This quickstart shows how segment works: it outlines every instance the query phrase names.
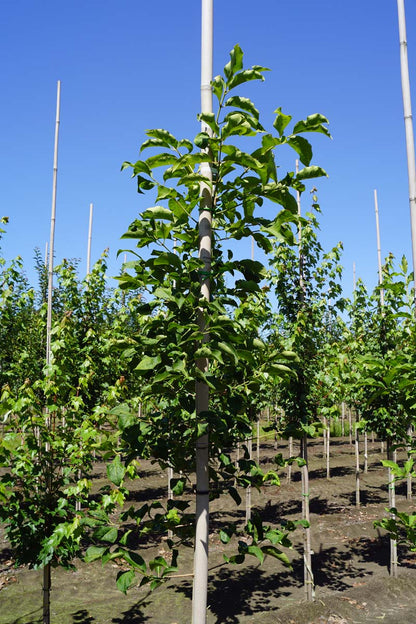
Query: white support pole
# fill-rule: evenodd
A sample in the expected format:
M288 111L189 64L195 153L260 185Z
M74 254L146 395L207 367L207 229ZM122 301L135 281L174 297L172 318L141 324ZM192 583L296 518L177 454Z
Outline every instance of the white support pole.
M90 203L89 222L88 236L87 253L87 277L90 273L91 265L91 248L92 234L93 212L93 203Z
M49 259L48 282L47 320L46 358L46 363L50 363L51 332L52 318L52 304L53 282L54 260L54 241L55 233L56 211L57 180L58 164L58 149L59 135L60 113L60 98L61 82L57 81L57 88L56 118L55 127L54 155L53 168L52 206L51 215L50 237L49 248Z
M407 154L408 177L409 197L411 229L412 248L413 268L414 276L416 276L416 169L414 139L412 115L410 87L407 46L405 11L404 0L397 0L399 29L401 76L404 116Z
M377 191L378 190L374 189L374 198L375 210L376 224L377 244L378 266L379 282L380 287L383 281L382 273L381 250L380 236L379 215L378 204ZM380 289L380 304L383 309L384 306L384 289Z
M194 576L192 606L192 624L206 624L208 578L209 516L209 463L208 432L198 438L196 442L196 524L194 562ZM213 47L213 0L202 0L201 37L201 113L211 113L213 108L211 83L212 79ZM199 257L203 263L203 270L200 277L201 289L201 296L209 301L211 287L210 280L212 245L212 190L209 184L201 184L201 192L199 223ZM209 389L206 383L196 382L196 416L209 410ZM208 180L212 181L212 170L210 164L206 162L201 164L201 172ZM204 315L201 309L199 315L199 325L201 330L205 335L205 342L209 339ZM207 372L209 364L208 358L198 358L197 365L202 371ZM212 134L210 128L202 121L202 131Z
M57 180L58 164L58 149L59 135L60 113L60 92L61 84L58 80L57 85L56 120L55 129L53 172L52 199L51 220L49 250L48 286L47 309L46 346L46 362L49 366L51 359L51 345L52 311L53 278L54 262L54 244L56 213ZM47 563L43 569L43 624L50 624L50 601L51 579L51 564ZM47 410L45 410L46 426L50 427L50 416ZM51 487L50 476L48 473L46 484L48 491ZM45 443L45 452L49 453L49 443Z

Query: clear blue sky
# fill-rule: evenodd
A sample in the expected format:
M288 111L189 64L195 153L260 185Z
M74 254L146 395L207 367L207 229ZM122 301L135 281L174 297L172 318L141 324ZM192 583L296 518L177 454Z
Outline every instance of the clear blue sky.
M1 78L0 123L0 212L11 219L2 247L7 258L22 254L28 274L32 277L33 247L44 249L49 236L51 204L53 147L57 80L62 80L61 115L55 257L78 257L85 272L89 203L94 202L93 261L107 245L111 248L110 274L117 274L116 252L124 244L118 239L148 200L136 194L135 183L119 167L124 160L136 160L146 128L163 127L182 137L193 138L199 129L196 117L200 107L200 0L164 1L64 0L1 0L0 5L0 56ZM249 94L270 123L278 106L298 120L316 111L328 116L333 140L313 136L314 162L325 168L330 176L318 183L321 208L321 241L326 249L342 239L344 245L345 287L347 295L352 286L352 264L355 260L358 274L372 287L376 283L377 263L373 189L378 189L383 257L391 250L396 256L410 255L410 237L407 172L400 72L396 0L296 0L260 0L215 0L214 75L221 71L235 42L245 51L245 65L260 64L272 68L264 84L250 85ZM416 2L406 0L406 14L413 111L416 111Z

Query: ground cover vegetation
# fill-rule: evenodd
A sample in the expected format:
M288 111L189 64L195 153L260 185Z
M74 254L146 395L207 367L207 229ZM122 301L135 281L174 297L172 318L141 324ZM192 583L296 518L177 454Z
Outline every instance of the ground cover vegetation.
M414 473L412 430L414 417L415 347L413 280L404 258L397 269L393 257L387 257L381 285L370 295L360 281L350 302L341 293L341 243L326 253L319 244L317 189L312 189L312 204L303 218L298 207L309 180L325 175L324 169L312 164L312 148L304 134L317 132L329 136L326 117L316 113L296 123L278 107L271 129L267 131L253 102L239 93L246 82L264 79L265 67L243 68L243 51L236 45L222 74L211 83L217 103L215 112L199 115L205 127L193 140L176 138L168 130L150 129L140 149L140 160L123 163L136 182L139 193L147 193L153 203L134 220L123 237L135 259L125 264L116 289L106 288L106 253L83 280L78 277L76 260L64 260L55 270L51 363L45 364L46 301L46 270L37 251L38 290L29 286L20 257L8 264L1 259L0 326L1 437L0 442L0 518L17 566L74 568L79 560L118 565L116 584L123 593L138 585L156 589L178 571L182 554L194 546L196 519L201 511L209 515L208 497L218 512L225 496L237 510L246 494L245 520L236 512L212 524L210 538L223 545L223 565L248 564L248 556L263 563L267 556L290 568L290 550L298 533L303 535L305 599L313 601L316 571L310 537L308 442L324 434L328 479L331 431L353 436L358 457L360 433L386 442L387 487L393 492L394 478L410 478ZM251 491L280 486L284 471L290 476L293 462L300 467L302 514L287 521L251 504ZM416 514L396 509L394 496L389 499L388 515L377 523L391 534L393 544L404 543L416 549ZM264 435L290 441L289 451L262 462L257 439L257 461L252 453L252 437L260 417ZM133 501L142 477L140 462L150 462L166 475L166 496L148 494ZM198 222L201 211L210 212L212 223L210 264L201 255ZM278 151L289 148L304 167L279 175ZM194 448L203 449L209 486L202 492L195 480L198 459ZM239 241L250 240L266 259L242 258L238 252ZM93 483L96 464L106 465L106 478ZM198 409L198 395L202 391L209 396L208 408ZM407 461L399 467L394 452L404 448ZM390 572L397 568L397 551L392 550ZM209 284L210 297L202 297L201 288ZM299 453L293 449L293 439L300 441ZM359 485L359 458L355 476Z

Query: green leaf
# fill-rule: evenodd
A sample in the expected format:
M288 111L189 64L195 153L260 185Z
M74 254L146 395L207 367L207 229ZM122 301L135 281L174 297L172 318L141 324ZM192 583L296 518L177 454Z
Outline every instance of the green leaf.
M214 113L200 113L197 117L199 121L207 125L212 131L214 135L214 136L218 136L219 132L219 129Z
M130 570L126 572L119 572L117 576L116 584L118 589L125 594L127 594L127 591L133 583L135 579L135 574L134 570Z
M280 560L281 561L287 566L290 567L291 565L287 555L274 546L270 545L266 545L262 547L262 550L265 555L268 555Z
M257 546L253 545L249 545L247 551L248 553L255 556L262 564L264 560L264 554L262 550L262 549Z
M276 113L276 117L273 123L274 128L276 129L279 134L281 138L283 134L285 129L290 122L292 118L293 117L289 115L285 115L285 114L281 112L281 108L280 107L274 112Z
M327 128L322 124L327 124L329 123L327 118L320 114L314 114L307 117L306 120L302 120L296 123L293 129L293 134L297 134L303 132L319 132L324 134L329 137L331 136Z
M178 146L178 142L176 138L172 134L166 130L162 129L152 129L146 131L146 135L159 141L166 147L172 147L176 148Z
M107 549L107 547L100 547L92 545L87 550L84 559L88 563L101 558L104 553Z
M231 96L224 102L224 106L230 106L242 109L247 111L252 114L254 118L259 119L259 115L260 115L258 110L250 99L245 97L237 96Z
M170 209L160 206L155 206L146 209L142 214L144 218L161 219L171 221L174 219L174 215Z
M240 505L242 501L240 496L237 490L232 486L231 485L228 489L228 492L238 506Z
M230 52L230 61L225 65L224 69L224 73L228 81L236 72L241 70L243 66L243 52L237 43Z
M112 543L116 542L118 535L118 529L115 527L111 527L103 526L105 527L100 527L95 530L93 536L96 539Z
M310 166L302 169L296 175L296 179L299 180L315 178L320 177L328 177L324 169L318 166Z
M287 139L287 143L297 152L301 161L305 166L309 166L313 155L311 146L309 142L305 138L298 136L292 136Z
M161 357L159 356L144 356L140 362L136 367L135 370L139 371L143 371L152 370L159 364L161 363Z
M263 68L260 70L256 69L252 69L244 70L236 74L229 80L228 85L229 90L230 90L240 85L252 80L259 80L264 81L264 77L261 72L262 71L267 71L267 68Z
M125 473L125 466L121 463L120 456L117 454L112 463L107 466L107 473L109 480L113 483L118 487L120 486L124 477Z

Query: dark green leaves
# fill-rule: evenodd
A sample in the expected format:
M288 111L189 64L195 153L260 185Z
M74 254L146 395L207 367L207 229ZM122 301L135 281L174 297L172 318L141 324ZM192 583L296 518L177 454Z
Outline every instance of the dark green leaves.
M243 66L243 53L238 43L230 52L230 61L225 65L224 69L224 73L225 77L229 80L236 72L241 70Z

